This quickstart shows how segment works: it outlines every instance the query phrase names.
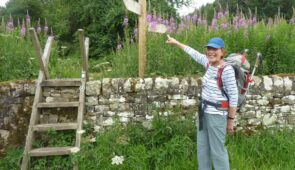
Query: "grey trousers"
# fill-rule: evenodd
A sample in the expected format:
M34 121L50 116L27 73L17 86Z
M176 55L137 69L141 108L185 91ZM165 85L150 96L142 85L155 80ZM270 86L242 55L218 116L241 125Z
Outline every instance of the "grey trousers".
M225 144L226 131L227 123L227 117L224 115L210 114L204 113L203 120L203 129L199 131L198 129L197 134L197 153L199 170L212 170L212 164L213 162L214 169L217 170L228 170L230 169L229 162L228 153L226 148L224 144Z

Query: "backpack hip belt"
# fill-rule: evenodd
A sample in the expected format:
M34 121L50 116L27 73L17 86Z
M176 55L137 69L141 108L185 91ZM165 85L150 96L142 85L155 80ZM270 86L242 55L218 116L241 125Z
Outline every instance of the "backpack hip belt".
M201 104L202 102L205 106L208 105L213 106L218 110L224 111L228 111L229 107L229 103L228 101L224 101L212 102L207 100L201 99Z

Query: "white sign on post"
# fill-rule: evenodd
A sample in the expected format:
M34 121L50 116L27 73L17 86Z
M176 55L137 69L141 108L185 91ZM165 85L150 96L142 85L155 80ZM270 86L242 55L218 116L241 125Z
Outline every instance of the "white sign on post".
M167 32L167 28L166 25L162 24L158 24L154 26L153 25L152 23L149 23L148 27L148 31L151 32L161 33L162 34Z
M136 2L132 0L123 0L125 5L128 10L135 13L139 15L141 15L141 8L139 4L139 3Z

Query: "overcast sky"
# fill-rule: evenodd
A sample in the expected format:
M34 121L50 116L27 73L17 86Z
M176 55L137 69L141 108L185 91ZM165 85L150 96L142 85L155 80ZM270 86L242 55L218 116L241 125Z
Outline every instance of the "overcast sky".
M0 6L5 6L5 3L9 0L0 0Z
M194 9L200 8L203 4L204 6L205 4L214 2L216 0L192 0L192 5L191 5L188 7L183 7L180 9L178 9L178 13L182 16L186 15L194 11Z
M214 2L216 0L192 0L192 5L191 5L188 7L183 7L180 9L178 9L178 13L182 16L190 13L194 11L194 9L201 7L202 5L206 5L205 4ZM0 0L0 6L4 6L5 4L8 0Z

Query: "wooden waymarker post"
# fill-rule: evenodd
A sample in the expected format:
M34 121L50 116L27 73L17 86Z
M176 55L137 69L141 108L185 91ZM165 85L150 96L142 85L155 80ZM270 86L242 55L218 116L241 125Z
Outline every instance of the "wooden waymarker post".
M123 1L125 5L128 10L137 14L138 16L139 14L139 22L138 20L139 26L139 77L144 78L145 65L146 61L146 37L147 23L146 19L147 13L146 7L147 8L146 0L139 0L139 2L137 2L133 0L123 0Z

